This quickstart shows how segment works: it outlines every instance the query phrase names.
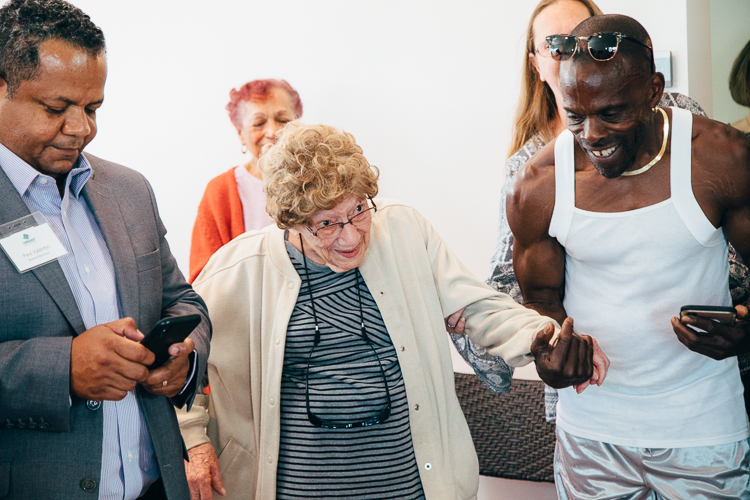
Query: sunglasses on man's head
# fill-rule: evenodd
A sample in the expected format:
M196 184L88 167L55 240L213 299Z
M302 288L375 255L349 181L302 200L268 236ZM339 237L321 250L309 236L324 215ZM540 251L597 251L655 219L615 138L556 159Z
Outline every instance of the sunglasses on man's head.
M537 49L537 52L542 55L552 57L554 60L562 62L567 60L574 56L580 49L580 43L585 42L591 57L598 61L609 61L616 55L619 45L622 40L628 40L647 48L653 53L653 49L644 43L634 38L624 34L616 32L608 32L604 33L597 33L587 37L578 37L570 35L551 35L546 37L546 41L541 49Z

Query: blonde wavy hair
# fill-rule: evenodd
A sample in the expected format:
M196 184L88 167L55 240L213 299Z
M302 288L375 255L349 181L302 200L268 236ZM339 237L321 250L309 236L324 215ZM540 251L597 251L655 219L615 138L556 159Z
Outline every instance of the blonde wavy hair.
M558 112L555 96L549 86L541 80L528 55L535 53L533 26L536 17L546 8L562 0L541 0L531 15L526 33L526 51L522 73L521 91L515 116L512 137L508 152L508 158L516 153L533 135L540 134L545 143L551 141L556 135ZM591 0L575 0L584 5L592 16L603 14L599 7Z
M379 170L368 162L351 134L326 125L307 125L296 121L290 123L278 132L276 144L260 157L259 164L265 184L266 210L281 229L289 229L299 225L309 225L317 212L334 208L347 194L362 200L366 195L372 198L377 195Z

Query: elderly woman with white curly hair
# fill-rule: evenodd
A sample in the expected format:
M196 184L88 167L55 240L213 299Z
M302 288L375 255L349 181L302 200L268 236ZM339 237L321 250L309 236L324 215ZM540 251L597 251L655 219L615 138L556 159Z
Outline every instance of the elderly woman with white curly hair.
M514 366L536 360L541 377L556 387L599 381L606 368L591 339L574 334L568 319L554 348L548 343L559 329L553 321L519 305L471 275L423 217L405 204L376 199L378 170L369 164L351 135L321 124L310 126L293 122L283 129L275 146L261 159L268 211L277 225L244 234L217 251L193 285L209 306L214 329L208 368L210 392L197 398L191 411L180 415L182 432L192 460L187 466L193 498L211 498L212 488L230 498L351 498L364 499L475 498L478 486L478 464L470 434L456 396L444 318L465 307L466 333Z

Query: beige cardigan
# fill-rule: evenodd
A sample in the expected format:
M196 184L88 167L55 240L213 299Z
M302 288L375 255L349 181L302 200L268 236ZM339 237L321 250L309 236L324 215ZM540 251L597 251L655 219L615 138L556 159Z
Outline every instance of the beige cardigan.
M467 332L477 343L488 346L491 354L502 356L510 365L521 366L531 361L530 346L533 335L551 320L515 303L510 297L495 291L469 273L421 214L401 203L377 200L378 211L373 220L369 247L359 269L377 304L398 354L410 408L409 418L416 459L426 499L475 499L478 487L478 463L470 433L455 393L451 356L443 318L466 306ZM280 387L287 327L302 283L286 252L283 231L273 226L247 233L221 248L213 257L193 285L207 303L214 329L208 366L211 395L197 397L190 413L178 412L182 433L188 448L210 441L216 447L228 499L249 498L274 499L276 488L276 472L280 433Z

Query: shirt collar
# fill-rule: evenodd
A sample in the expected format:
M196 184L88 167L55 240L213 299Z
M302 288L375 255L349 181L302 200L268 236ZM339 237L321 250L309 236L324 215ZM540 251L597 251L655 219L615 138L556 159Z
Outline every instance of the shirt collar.
M23 196L38 177L43 177L48 179L53 183L55 179L39 172L7 148L7 147L0 143L0 167L6 174L18 193ZM92 173L91 167L86 157L82 154L80 154L66 181L66 187L77 200L82 190Z

